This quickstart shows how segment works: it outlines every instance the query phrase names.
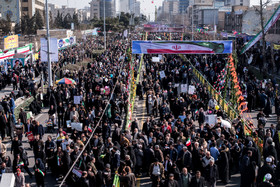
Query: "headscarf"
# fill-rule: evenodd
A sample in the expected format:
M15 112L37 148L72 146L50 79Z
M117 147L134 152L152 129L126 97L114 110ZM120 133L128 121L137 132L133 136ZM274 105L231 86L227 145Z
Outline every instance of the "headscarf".
M17 175L19 176L21 172L21 169L19 168L17 168ZM18 173L18 171L19 171L19 172Z

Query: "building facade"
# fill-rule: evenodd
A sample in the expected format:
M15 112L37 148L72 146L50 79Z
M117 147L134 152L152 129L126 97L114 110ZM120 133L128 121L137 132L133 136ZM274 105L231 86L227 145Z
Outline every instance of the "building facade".
M104 15L104 1L105 3L105 17L115 17L116 15L116 1L114 0L100 0L100 18L102 17L103 19Z
M129 10L131 10L127 13L131 13L135 15L135 17L139 17L141 13L140 10L140 1L133 0L129 0Z
M214 25L218 25L218 19L219 21L218 14L218 9L200 9L197 15L198 15L198 26L201 27L209 25L213 26L214 29Z
M43 13L45 9L45 0L21 0L21 13L23 17L23 15L27 15L31 18L34 15L36 11L40 11L39 12L43 17L44 13Z
M99 19L104 17L104 1L105 3L105 16L108 17L115 17L116 15L116 1L114 0L93 0L89 3L90 5L90 19L96 18Z
M1 16L3 19L7 19L7 17L10 17L11 21L14 22L18 23L20 22L21 12L21 2L18 0L0 0L0 10Z
M100 4L99 0L94 0L89 3L90 5L90 19L99 19L100 17Z
M78 10L75 8L70 8L66 6L62 6L61 8L56 8L52 14L54 18L57 17L58 13L62 15L62 17L67 16L65 15L70 15L72 18L74 14L78 14Z
M185 14L189 5L189 0L179 0L179 13L181 14Z

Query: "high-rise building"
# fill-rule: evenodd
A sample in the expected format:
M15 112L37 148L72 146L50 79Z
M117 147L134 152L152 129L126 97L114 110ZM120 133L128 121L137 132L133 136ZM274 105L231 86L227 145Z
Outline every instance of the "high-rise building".
M188 6L189 6L189 0L179 0L179 13L181 14L185 14Z
M130 8L130 0L119 0L118 4L118 8L117 9L119 10L116 10L120 13L122 12L126 13L130 13L131 9Z
M19 23L22 16L26 15L30 17L34 16L35 12L38 11L43 17L43 12L45 8L45 0L0 0L0 12L2 16L2 18L7 18L8 15L13 23L14 22Z
M90 19L95 19L93 18L99 19L100 17L100 1L98 0L93 0L89 3L90 5Z
M36 11L40 11L39 12L43 17L43 13L45 9L45 0L21 0L21 15L24 16L22 15L27 15L31 18L35 13Z
M10 17L11 21L14 22L18 23L20 22L21 14L21 1L19 0L0 0L0 10L1 16L3 19L7 19L7 17Z
M105 0L100 0L100 17L102 17L103 19L104 15L104 1L105 1L105 17L115 17L116 15L116 7L115 0Z
M115 0L93 0L89 3L90 5L90 17L91 19L96 18L103 18L104 16L104 1L105 3L105 16L108 17L115 17L116 15L116 5Z
M53 18L57 17L58 13L62 15L62 17L66 16L67 15L71 15L69 16L73 17L73 15L78 13L78 10L75 8L70 8L64 5L65 6L63 6L60 8L56 8L52 14Z
M163 3L163 13L166 13L171 15L178 14L179 12L179 1L177 0L165 0Z
M130 12L128 12L135 15L135 17L141 16L140 15L140 1L134 0L129 0L129 8Z

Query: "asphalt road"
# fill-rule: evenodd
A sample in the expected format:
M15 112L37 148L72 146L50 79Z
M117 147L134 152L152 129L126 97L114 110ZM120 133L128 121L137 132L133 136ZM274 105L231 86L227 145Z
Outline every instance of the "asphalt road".
M137 96L136 100L134 112L133 116L138 118L138 120L140 123L140 129L147 117L146 114L146 110L145 103L142 99L140 102ZM33 152L30 148L27 138L28 137L23 137L23 144L28 154L29 162L30 163L29 168L32 173L34 173L33 169L34 163L34 156ZM58 186L58 183L56 181L54 176L49 172L47 172L45 178L45 186L47 187L51 187ZM39 121L45 128L45 123L48 118L48 109L43 109L40 115L35 116L35 119ZM240 174L237 174L232 176L230 183L226 185L228 187L235 187L239 186L240 182ZM148 177L137 178L137 186L150 187L151 183ZM257 124L257 120L256 117L258 113L258 111L254 111L251 113L245 113L244 116L249 117L253 120L254 124ZM26 183L30 183L31 186L36 186L35 179L34 177L30 178L27 173L24 171L25 175ZM10 156L12 161L13 161L13 156L14 155L10 154L11 142L10 140L6 139L7 140L3 141L7 146L7 150L8 156ZM0 98L4 96L9 94L12 90L12 86L8 86L5 90L1 90L0 93ZM272 123L276 124L276 116L277 115L273 114L268 120L266 127L266 128L270 126L271 122ZM56 136L56 133L46 133L43 138L43 141L46 141L48 135L51 135L55 140ZM217 186L226 186L222 184L218 183L217 183ZM197 122L195 122L196 126L198 126ZM274 108L273 107L273 111L274 113ZM141 76L140 79L141 81Z

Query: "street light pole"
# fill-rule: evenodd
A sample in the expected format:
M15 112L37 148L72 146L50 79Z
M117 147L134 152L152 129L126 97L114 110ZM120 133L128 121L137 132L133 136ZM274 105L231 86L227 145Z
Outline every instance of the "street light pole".
M104 48L106 51L106 31L105 18L105 0L103 0L103 3L104 7L103 5L104 9Z
M48 63L48 75L49 89L52 85L53 87L52 72L51 56L50 51L50 40L49 25L49 17L48 4L48 0L45 0L46 8L46 21L47 37L47 47Z
M193 1L195 0L193 0L192 3L192 25L191 23L192 27L192 42L194 39L194 28L193 30L194 22L194 14L193 16L194 12L194 9L193 11L194 5Z

